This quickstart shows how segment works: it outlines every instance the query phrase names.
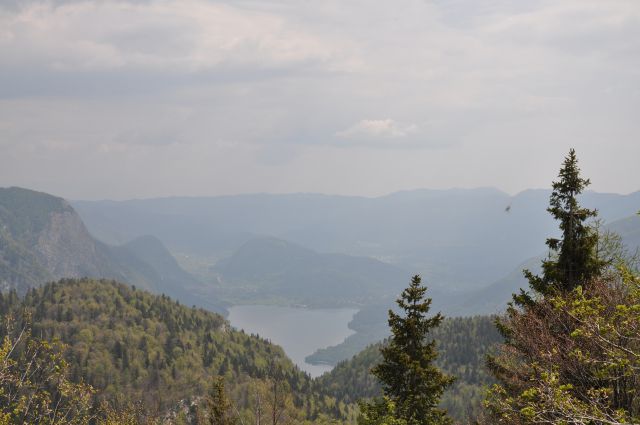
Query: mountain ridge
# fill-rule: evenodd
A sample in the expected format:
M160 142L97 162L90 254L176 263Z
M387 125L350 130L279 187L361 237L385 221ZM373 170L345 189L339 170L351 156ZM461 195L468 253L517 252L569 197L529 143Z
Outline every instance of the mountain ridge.
M511 271L514 264L539 254L545 247L540 235L557 236L557 227L546 211L549 191L545 189L527 190L512 196L493 188L480 189L420 190L397 193L375 198L338 196L317 194L269 194L224 196L218 197L158 198L145 200L100 202L78 201L72 202L94 236L108 243L124 243L136 237L151 234L159 238L175 256L187 255L211 266L222 258L229 256L249 240L260 237L277 237L320 252L331 252L375 258L422 275L435 285L450 288L476 288L491 284ZM610 222L636 212L640 203L640 192L623 195L587 192L580 200L588 208L600 208L602 217Z

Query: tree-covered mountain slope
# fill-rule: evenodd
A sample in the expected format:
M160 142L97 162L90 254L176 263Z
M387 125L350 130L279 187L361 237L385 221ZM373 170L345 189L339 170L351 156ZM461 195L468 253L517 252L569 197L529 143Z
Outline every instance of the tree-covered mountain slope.
M282 300L285 302L316 306L334 306L360 304L367 304L396 295L402 290L401 282L405 281L408 273L399 268L371 258L350 256L342 254L322 254L286 241L274 238L258 238L248 242L230 257L221 261L215 269L220 275L225 295L237 301L251 302L260 301L266 302Z
M436 363L443 371L456 377L456 381L444 394L441 405L457 420L473 417L479 412L484 387L492 382L485 367L485 355L497 344L501 343L502 339L497 330L492 316L446 318L440 326L431 331L430 336L435 339L438 352ZM375 377L368 371L381 360L380 347L382 343L376 343L368 347L350 359L340 363L330 372L318 378L318 383L329 394L347 403L362 399L381 395L381 389Z
M331 372L313 380L292 364L282 349L261 338L234 330L220 315L193 307L187 307L163 295L154 295L113 281L86 279L67 279L29 290L22 300L13 293L0 295L0 314L4 317L11 315L18 318L18 328L28 316L34 334L47 341L59 340L65 347L64 356L69 366L70 377L73 382L85 382L96 388L96 402L106 400L117 405L133 400L140 400L148 412L164 414L189 400L196 401L206 394L215 376L224 376L231 398L237 406L242 417L251 418L261 397L264 404L275 379L285 393L287 414L299 422L334 417L346 424L358 398L378 395L380 388L368 370L380 359L379 344L371 346L351 359L341 363ZM476 411L482 387L489 382L483 367L484 357L492 345L500 341L491 317L448 318L430 334L437 340L439 367L459 379L444 396L442 405L455 417L460 419Z
M185 306L163 295L154 295L114 281L85 279L75 280L68 279L29 290L23 300L14 294L0 295L0 313L4 318L11 313L18 318L29 316L34 334L48 341L59 340L67 347L64 356L69 365L71 381L90 383L96 390L97 398L114 402L142 401L146 410L158 413L169 411L183 400L194 400L206 394L215 375L224 377L231 394L239 409L251 409L255 392L262 391L274 376L286 388L290 413L300 419L316 417L324 412L334 412L340 408L331 397L324 397L317 391L310 377L299 370L286 356L282 349L265 340L231 328L221 315L204 310Z

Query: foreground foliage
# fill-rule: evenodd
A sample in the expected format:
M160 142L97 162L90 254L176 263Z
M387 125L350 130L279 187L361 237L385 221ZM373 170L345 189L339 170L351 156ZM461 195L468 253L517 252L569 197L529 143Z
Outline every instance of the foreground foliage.
M504 324L509 327L510 341L490 362L501 384L493 387L486 402L491 423L520 424L628 424L640 422L640 284L640 277L622 268L618 274L590 282L587 288L578 287L568 294L553 296L538 302L535 307L522 311L512 311Z
M0 347L0 424L27 423L48 425L61 424L84 424L90 416L90 403L93 390L89 385L71 382L66 375L67 364L62 358L59 344L51 343L34 338L30 328L16 330L11 322L5 324L5 329L9 330L3 338ZM10 316L4 318L10 321Z

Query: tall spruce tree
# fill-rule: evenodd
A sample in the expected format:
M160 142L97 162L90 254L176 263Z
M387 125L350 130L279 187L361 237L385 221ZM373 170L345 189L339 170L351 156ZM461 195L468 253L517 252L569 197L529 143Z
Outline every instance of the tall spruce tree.
M397 302L398 306L405 311L404 317L389 310L389 325L393 334L381 351L384 360L371 371L381 381L385 396L393 408L392 417L409 425L431 425L450 424L451 420L444 410L438 408L439 401L446 387L453 383L454 378L444 374L433 365L437 355L435 340L428 341L429 331L441 323L443 316L439 313L431 317L427 317L432 300L424 297L428 288L421 285L421 278L417 275L412 278L410 286L404 290Z
M560 223L562 239L547 239L551 254L542 264L543 272L540 277L525 271L532 289L542 296L535 300L524 291L513 298L518 306L510 305L505 315L497 320L497 326L506 340L487 360L488 368L499 383L492 388L485 402L487 417L483 424L499 423L511 425L542 424L611 424L634 423L615 421L636 408L625 402L637 389L634 373L622 372L632 362L615 360L611 346L630 354L630 348L624 344L631 342L617 326L635 322L610 318L616 313L630 313L619 276L600 276L608 263L598 257L598 230L585 222L596 215L596 211L581 207L576 198L589 184L589 180L581 178L575 151L571 149L560 170L558 182L554 182L548 210ZM615 343L605 342L604 335L610 331L617 335ZM603 325L602 321L612 321L618 324ZM611 303L606 307L600 302ZM638 326L633 331L637 336Z
M544 295L554 291L567 292L597 276L604 266L603 261L599 260L596 253L598 240L597 231L586 223L588 219L597 216L597 211L581 207L578 202L577 197L590 183L589 179L581 179L575 149L570 149L569 154L565 159L558 176L559 180L552 183L553 190L550 199L550 204L547 210L554 218L560 222L559 226L562 232L562 239L548 238L546 244L550 250L550 255L542 264L543 276L537 276L525 269L525 275L528 279L532 289Z

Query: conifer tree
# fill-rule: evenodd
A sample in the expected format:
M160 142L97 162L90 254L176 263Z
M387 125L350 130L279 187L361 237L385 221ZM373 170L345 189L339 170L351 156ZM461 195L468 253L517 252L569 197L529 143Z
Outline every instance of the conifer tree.
M233 414L232 410L233 406L226 393L225 386L225 382L223 377L214 377L211 388L207 397L208 421L208 425L235 425L237 421Z
M437 354L434 340L428 341L429 331L441 323L443 316L439 313L431 317L427 317L431 302L431 298L424 298L427 288L421 285L421 278L417 275L412 278L410 286L403 291L396 304L405 312L404 317L389 310L389 324L392 334L387 345L382 348L383 361L371 371L381 381L385 395L393 407L393 418L401 420L408 425L436 425L452 423L444 410L437 408L444 389L452 383L455 379L442 373L434 364Z
M525 275L528 279L531 287L537 292L544 295L556 290L567 292L597 276L604 266L603 261L599 260L596 252L598 240L598 234L586 221L590 218L597 216L597 211L581 207L578 202L577 197L590 183L589 179L583 179L580 175L577 158L574 149L570 149L569 154L565 159L558 176L559 180L552 183L553 190L550 199L550 204L547 210L554 218L560 222L559 226L562 232L562 239L548 238L546 244L551 252L549 258L543 261L542 266L543 272L542 276L537 276L525 269Z
M489 392L485 404L488 416L480 423L489 425L566 424L587 425L639 423L640 403L637 398L638 368L632 370L638 362L640 319L638 307L638 277L627 270L623 247L614 244L610 247L615 251L605 255L605 260L599 257L598 230L585 222L597 212L581 207L575 199L590 182L580 177L575 151L571 149L559 173L559 181L554 182L548 210L560 223L562 239L549 238L546 243L555 254L543 262L542 277L525 271L531 287L540 296L535 301L526 291L515 297L516 305L510 304L505 315L496 322L506 341L487 357L487 366L498 382ZM619 260L619 267L603 273L609 264ZM601 242L609 243L605 236Z

